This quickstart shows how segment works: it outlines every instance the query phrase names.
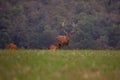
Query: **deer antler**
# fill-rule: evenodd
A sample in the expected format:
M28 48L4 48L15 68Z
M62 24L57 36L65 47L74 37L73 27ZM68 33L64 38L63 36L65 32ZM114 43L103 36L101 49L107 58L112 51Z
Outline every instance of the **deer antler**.
M64 28L63 31L66 35L67 32L65 30L65 19L62 23L62 27Z
M65 25L64 21L63 23L62 21L62 27L66 26Z
M67 33L64 29L64 33L67 34Z
M76 26L75 22L72 22L71 25L72 25L72 29L70 33L71 33L71 34L75 32L76 28ZM61 25L62 25L63 29L63 31L66 35L68 33L65 29L66 25L65 27L65 20L64 20Z
M76 25L73 21L72 26L75 27L76 27Z
M72 24L73 28L71 32L72 33L74 33L76 29L76 24L73 22Z

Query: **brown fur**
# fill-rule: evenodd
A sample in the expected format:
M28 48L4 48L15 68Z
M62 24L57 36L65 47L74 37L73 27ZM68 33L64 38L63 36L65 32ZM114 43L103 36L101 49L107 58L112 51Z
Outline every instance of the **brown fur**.
M57 50L59 48L55 45L50 45L49 49L52 50Z
M59 48L63 47L64 46L68 46L69 44L70 39L71 35L72 34L66 33L68 34L58 36L56 37L56 41Z
M9 44L8 44L7 48L9 49L16 50L17 49L17 45L13 44L15 43L11 43Z

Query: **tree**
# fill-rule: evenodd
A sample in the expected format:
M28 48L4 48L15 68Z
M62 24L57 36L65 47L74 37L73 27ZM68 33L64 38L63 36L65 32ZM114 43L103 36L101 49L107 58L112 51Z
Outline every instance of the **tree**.
M108 34L109 40L109 45L114 48L116 49L120 49L120 45L119 47L120 41L120 25L114 25L112 30L111 28L109 35Z
M7 32L0 32L0 48L4 48L2 49L6 48L7 44L10 42L10 38Z

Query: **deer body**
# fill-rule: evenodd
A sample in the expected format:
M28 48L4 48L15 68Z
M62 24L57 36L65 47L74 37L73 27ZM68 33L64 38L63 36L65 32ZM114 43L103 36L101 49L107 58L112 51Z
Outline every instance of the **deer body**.
M11 44L8 44L7 48L8 46L8 49L16 50L17 49L17 45L13 43L9 43Z
M65 47L63 46L68 46L69 44L69 42L71 38L71 33L72 35L75 31L76 24L74 22L72 23L73 29L71 32L67 32L65 29L63 30L65 33L65 35L61 35L56 37L56 40L58 48ZM62 24L62 27L65 28L65 20Z
M68 33L67 34L58 36L56 37L56 41L59 48L61 48L61 47L69 45L69 43L71 35Z

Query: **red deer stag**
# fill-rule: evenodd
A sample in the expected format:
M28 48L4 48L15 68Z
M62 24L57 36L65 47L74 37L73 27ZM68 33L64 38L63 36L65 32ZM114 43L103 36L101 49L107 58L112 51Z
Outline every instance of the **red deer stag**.
M60 48L66 46L70 45L69 44L70 38L71 40L71 35L75 30L74 29L70 32L69 33L64 30L65 34L66 35L60 35L56 37L56 41L59 49ZM72 24L73 28L75 28L75 24L74 23ZM62 25L64 28L64 23Z
M66 35L61 35L56 37L56 41L58 46L58 48L60 48L64 46L67 46L69 43L71 36L71 34L69 33L64 34Z

